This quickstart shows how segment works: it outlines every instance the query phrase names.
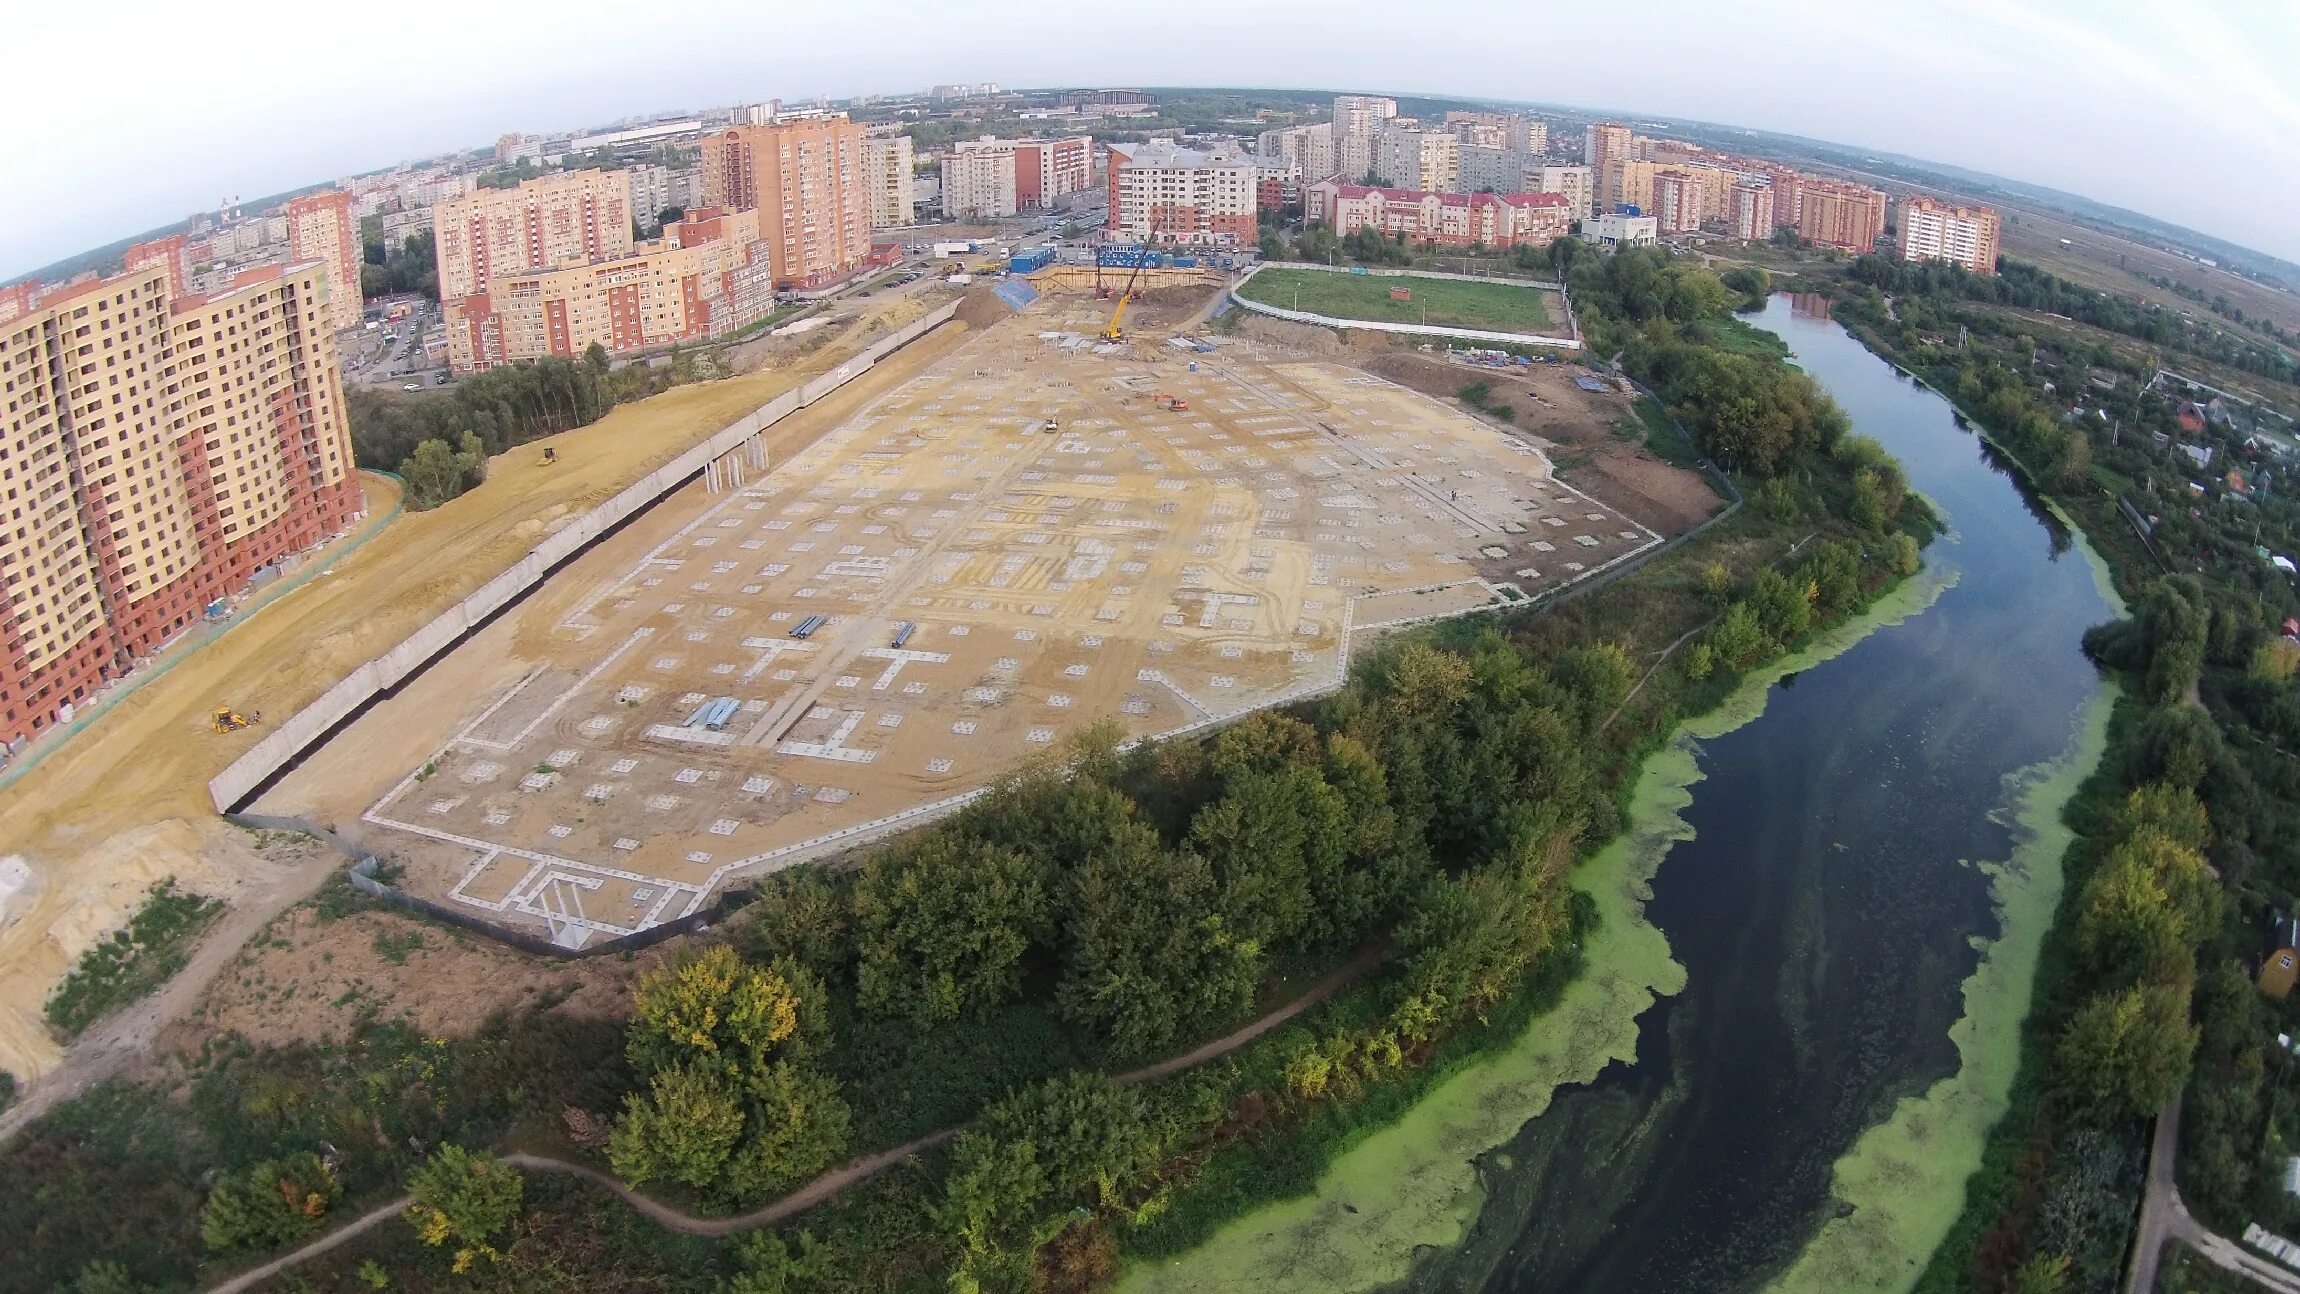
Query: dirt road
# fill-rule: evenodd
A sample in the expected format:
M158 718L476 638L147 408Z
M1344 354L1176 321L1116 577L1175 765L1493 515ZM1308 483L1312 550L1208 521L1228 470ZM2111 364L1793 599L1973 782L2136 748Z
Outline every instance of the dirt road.
M955 1136L959 1128L939 1130L889 1149L865 1156L825 1173L794 1192L751 1212L722 1218L697 1218L646 1196L586 1164L517 1152L503 1157L505 1162L528 1171L571 1173L608 1188L639 1213L667 1229L686 1235L717 1237L774 1225L827 1201L844 1190ZM1218 1058L1258 1038L1319 1003L1379 963L1385 948L1371 946L1285 1005L1220 1038L1185 1053L1116 1077L1122 1085L1153 1081ZM209 1290L207 1294L240 1294L279 1274L330 1251L404 1211L413 1200L405 1195L377 1207L346 1225Z

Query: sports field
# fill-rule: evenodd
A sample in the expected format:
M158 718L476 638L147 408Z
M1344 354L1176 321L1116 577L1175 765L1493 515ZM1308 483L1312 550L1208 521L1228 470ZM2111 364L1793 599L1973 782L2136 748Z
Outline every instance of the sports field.
M1261 270L1238 289L1243 298L1273 306L1339 318L1525 333L1546 332L1552 324L1545 290L1517 283L1472 281L1414 276L1376 276L1271 267ZM1393 299L1393 290L1410 292L1410 300Z

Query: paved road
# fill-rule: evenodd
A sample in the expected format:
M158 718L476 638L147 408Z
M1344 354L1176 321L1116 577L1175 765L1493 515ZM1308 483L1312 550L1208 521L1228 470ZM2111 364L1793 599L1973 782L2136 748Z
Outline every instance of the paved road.
M548 1157L518 1153L503 1156L504 1162L529 1171L570 1173L604 1185L640 1213L671 1231L710 1238L774 1225L830 1199L842 1191L955 1136L959 1128L946 1128L833 1169L796 1191L749 1213L716 1219L691 1216L644 1195L588 1165ZM1116 1077L1123 1085L1155 1080L1219 1057L1260 1037L1322 1001L1379 963L1386 949L1378 945L1365 950L1287 1004L1222 1037L1190 1051ZM404 1195L372 1209L347 1224L243 1274L212 1287L206 1294L242 1294L272 1277L330 1251L403 1212L413 1201Z
M2179 1136L2180 1100L2177 1096L2158 1115L2152 1140L2145 1195L2123 1294L2152 1294L2165 1241L2182 1242L2216 1265L2279 1294L2300 1294L2300 1274L2205 1228L2190 1215L2180 1199L2174 1175Z

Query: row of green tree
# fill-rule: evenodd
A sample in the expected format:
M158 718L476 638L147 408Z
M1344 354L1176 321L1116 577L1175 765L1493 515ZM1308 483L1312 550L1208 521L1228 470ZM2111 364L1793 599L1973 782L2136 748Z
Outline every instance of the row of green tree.
M1974 275L1960 266L1942 262L1908 262L1882 255L1859 257L1848 270L1853 279L1891 294L1950 295L1973 301L2047 313L2207 359L2281 382L2300 382L2300 360L2281 347L2223 329L2170 309L2074 284L2029 264L2002 259L1996 275Z
M380 231L380 221L372 217L363 222L363 254L360 272L362 296L367 299L411 293L419 294L436 301L439 295L433 231L426 229L404 238L399 246L388 246Z
M595 343L581 359L551 357L499 367L463 378L449 391L413 394L355 387L348 396L354 457L361 466L397 470L408 482L410 507L427 508L452 499L484 478L485 459L528 441L591 424L618 404L667 389L675 372L638 364L612 371L604 348Z

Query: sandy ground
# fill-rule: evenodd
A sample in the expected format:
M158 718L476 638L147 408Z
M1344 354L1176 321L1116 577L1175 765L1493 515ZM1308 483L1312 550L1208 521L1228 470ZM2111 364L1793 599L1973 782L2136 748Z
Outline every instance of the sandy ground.
M1167 332L1207 304L1205 291L1160 293L1129 314L1130 345L1112 353L1063 341L1094 330L1109 307L1082 296L1052 298L1013 320L975 312L984 329L903 384L846 410L836 431L735 492L689 491L595 552L304 762L258 805L354 826L360 841L405 863L410 888L574 944L680 916L732 878L815 856L857 832L985 783L1084 724L1110 717L1135 733L1160 733L1277 701L1338 677L1350 630L1490 605L1497 583L1533 594L1658 541L1649 531L1553 481L1539 452L1456 409L1352 369L1228 345L1209 355L1166 346ZM689 719L719 696L740 708L715 732ZM804 642L788 630L816 612L830 622ZM1182 395L1188 411L1162 408L1158 394Z
M1512 426L1536 438L1559 462L1561 475L1664 534L1681 533L1724 506L1724 501L1699 474L1667 464L1644 449L1642 427L1629 439L1616 430L1625 419L1634 420L1633 397L1616 389L1598 394L1581 390L1572 380L1587 370L1565 365L1506 370L1474 368L1415 351L1395 350L1364 362L1368 370L1435 397L1452 398L1469 383L1485 380L1493 389L1488 402L1508 405L1516 412Z
M596 424L500 455L482 488L432 512L403 515L362 548L156 678L0 795L0 860L14 889L0 910L0 1066L26 1079L44 1073L60 1054L38 1014L47 992L84 948L119 924L151 880L172 874L191 888L233 899L254 865L239 832L214 817L204 783L260 736L260 730L220 736L207 731L206 713L217 704L286 715L512 563L565 519L599 502L727 422L824 369L919 311L915 302L891 302L796 367L680 389L616 410ZM901 379L920 359L897 360L766 434L769 451L778 458L819 435L871 391ZM930 357L954 344L964 328L954 326L908 349ZM558 465L540 466L542 445L557 449Z
M669 954L663 949L585 964L548 961L454 929L387 912L370 911L325 921L309 903L296 906L270 922L212 982L186 1016L162 1029L157 1048L162 1054L194 1050L209 1035L235 1034L263 1046L341 1040L363 1019L404 1020L431 1036L461 1036L474 1031L495 1013L552 1002L556 1010L590 1016L626 1016L633 983Z

